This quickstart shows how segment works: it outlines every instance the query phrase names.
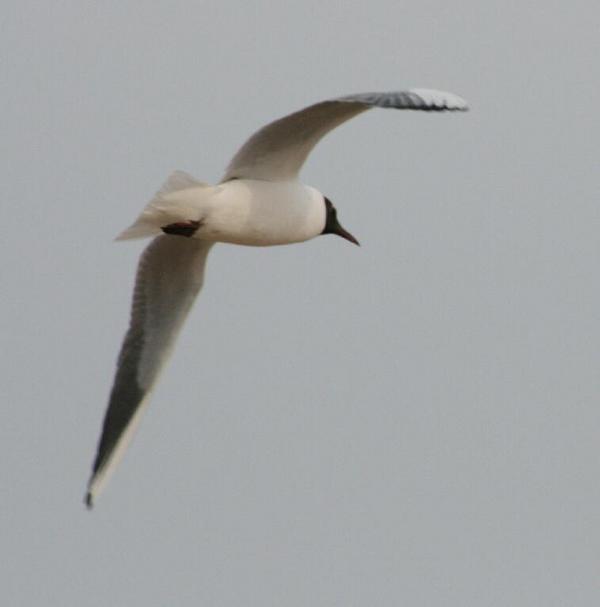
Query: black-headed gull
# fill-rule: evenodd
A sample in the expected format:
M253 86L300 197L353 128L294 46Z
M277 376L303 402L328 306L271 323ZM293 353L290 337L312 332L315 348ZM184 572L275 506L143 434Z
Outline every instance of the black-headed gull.
M160 371L168 357L183 323L202 285L208 252L216 242L263 246L302 242L323 234L336 234L358 245L357 240L339 224L335 206L317 190L298 182L299 171L312 149L326 133L349 119L373 107L430 111L464 111L468 106L463 99L450 93L424 89L411 89L398 92L356 94L320 102L268 124L250 137L233 158L221 182L214 186L201 182L182 172L175 172L143 211L137 221L120 235L119 239L156 236L141 255L134 290L130 324L119 355L116 374L85 499L86 504L91 507L125 449L138 423Z

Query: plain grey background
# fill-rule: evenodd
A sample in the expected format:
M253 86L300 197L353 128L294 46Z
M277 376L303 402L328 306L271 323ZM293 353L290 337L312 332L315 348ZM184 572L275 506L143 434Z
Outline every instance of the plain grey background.
M591 606L600 603L599 375L600 343L598 120L599 7L596 2L363 1L238 2L13 2L4 6L0 34L2 82L2 413L0 445L2 480L0 584L3 604L96 606L247 605ZM132 445L92 514L81 504L128 311L135 265L144 243L113 243L174 167L214 182L245 137L269 120L332 95L413 86L447 89L469 99L473 111L459 116L373 110L338 129L318 146L304 170L302 180L323 190L337 205L342 223L362 241L361 249L327 236L304 244L264 250L218 245L209 258L207 282Z

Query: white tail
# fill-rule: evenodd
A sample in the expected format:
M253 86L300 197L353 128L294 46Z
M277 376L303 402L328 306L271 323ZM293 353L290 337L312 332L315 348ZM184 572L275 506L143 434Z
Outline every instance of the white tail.
M190 205L172 194L193 188L210 187L207 183L202 182L182 171L175 171L169 177L153 198L146 206L135 222L117 236L116 241L131 239L144 238L161 234L161 227L180 220L188 220L194 215L189 215L193 210Z

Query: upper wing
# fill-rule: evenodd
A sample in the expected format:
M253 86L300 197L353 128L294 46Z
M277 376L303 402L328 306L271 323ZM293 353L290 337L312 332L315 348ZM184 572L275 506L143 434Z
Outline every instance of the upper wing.
M104 420L102 431L85 500L89 508L122 455L131 438L158 375L171 351L178 333L202 285L207 254L213 243L195 239L176 236L162 235L155 238L148 246L140 258L133 297L130 325L124 340L118 360L116 374Z
M232 159L222 181L238 178L273 180L287 180L296 178L308 155L321 138L331 130L353 117L373 107L430 111L464 111L468 109L467 103L461 98L451 93L425 89L412 89L405 91L377 93L363 93L321 102L284 117L265 126L249 138Z

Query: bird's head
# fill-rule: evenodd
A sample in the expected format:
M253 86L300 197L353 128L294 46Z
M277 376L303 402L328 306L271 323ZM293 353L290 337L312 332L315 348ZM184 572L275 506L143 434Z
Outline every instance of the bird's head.
M321 234L335 234L359 246L361 245L356 238L342 227L337 218L337 211L331 201L326 197L324 197L324 201L326 209L326 220L324 228Z

